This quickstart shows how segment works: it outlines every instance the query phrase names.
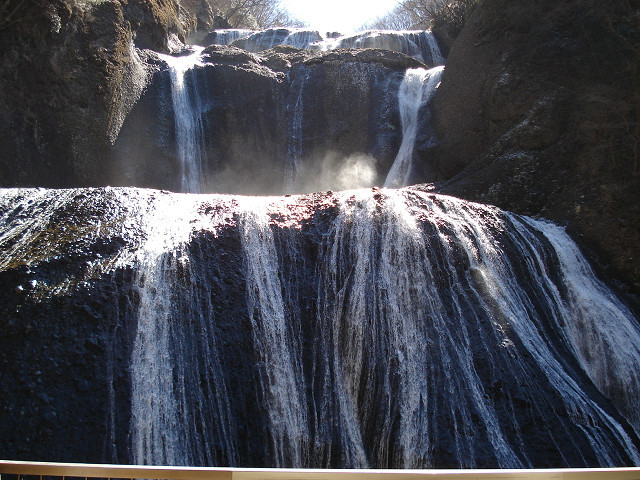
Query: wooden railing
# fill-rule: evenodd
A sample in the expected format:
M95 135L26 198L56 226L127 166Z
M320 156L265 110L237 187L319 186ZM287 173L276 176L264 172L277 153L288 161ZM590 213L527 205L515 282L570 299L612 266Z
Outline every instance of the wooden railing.
M443 470L339 470L293 469L224 468L216 467L170 467L56 463L10 461L0 460L0 476L5 475L17 476L21 480L25 477L60 477L120 479L193 480L388 480L530 480L640 480L640 468L570 469Z

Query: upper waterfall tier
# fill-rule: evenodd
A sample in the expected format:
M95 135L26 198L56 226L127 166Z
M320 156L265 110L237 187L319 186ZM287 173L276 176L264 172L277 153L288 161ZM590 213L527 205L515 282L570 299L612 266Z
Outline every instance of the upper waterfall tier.
M413 128L404 131L402 86L409 69L424 69L424 64L402 53L378 49L347 49L334 51L302 50L282 45L260 53L251 53L234 47L213 45L205 48L198 47L178 55L157 55L148 86L125 120L114 145L117 157L112 184L162 188L174 191L268 195L382 186L404 141L402 178L396 186L424 179L419 169L413 169L413 157L419 157L435 143L430 125L429 101L439 82L421 86L427 77L419 75L414 83L421 93L425 87L430 91L413 102Z
M272 48L277 45L289 45L302 49L308 49L325 51L346 48L371 48L384 49L403 53L416 59L431 67L443 64L444 60L441 54L436 39L430 31L404 31L370 30L350 35L342 35L338 33L324 33L314 30L283 28L273 28L261 31L241 30L237 29L215 30L209 33L203 43L207 45L233 45L252 52L258 52Z
M640 328L636 317L594 274L579 250L560 227L486 206L412 189L368 189L297 196L266 197L178 194L150 190L109 188L72 190L0 190L0 298L2 325L0 360L3 369L0 456L119 463L301 467L385 467L394 468L618 466L640 464L638 400L640 396Z

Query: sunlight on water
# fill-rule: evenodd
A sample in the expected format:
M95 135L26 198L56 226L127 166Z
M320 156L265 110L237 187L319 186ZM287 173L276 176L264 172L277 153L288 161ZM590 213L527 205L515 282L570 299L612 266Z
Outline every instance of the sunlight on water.
M185 246L195 230L215 231L216 225L210 218L201 214L200 210L205 199L225 203L226 197L213 195L205 196L163 193L155 194L149 190L146 201L151 203L142 216L145 239L133 258L125 259L136 264L135 283L139 297L137 331L133 348L131 370L132 396L132 445L135 463L157 465L192 465L200 459L208 459L207 454L199 453L194 444L206 447L206 440L194 441L192 436L198 434L185 426L189 417L197 413L185 399L190 390L184 378L174 379L175 368L190 368L181 362L176 344L181 335L175 331L174 322L184 320L176 317L176 308L184 299L176 298L179 280L190 268L190 255ZM190 315L192 322L203 313L197 309L198 302L195 297L186 299L193 309ZM217 390L224 398L224 388ZM222 403L228 403L228 399L222 398ZM219 219L223 224L230 220ZM220 428L224 433L224 424Z
M269 222L265 199L239 197L240 205L240 218L239 227L242 237L242 245L246 260L247 306L253 329L255 343L260 356L260 382L268 409L270 441L270 454L275 464L300 468L308 464L308 451L310 440L307 406L303 396L306 390L302 367L302 359L298 339L293 335L289 322L299 323L300 318L289 318L281 283L277 251Z
M193 53L182 56L159 55L167 64L170 70L172 86L172 96L176 134L177 152L181 168L181 192L197 193L201 192L204 175L203 156L202 147L203 131L200 100L196 82L191 90L185 79L187 73L196 66L202 66L201 55L204 47L193 47Z
M625 415L637 432L640 433L640 412L636 407L640 401L640 326L628 308L618 299L609 293L608 288L596 278L591 268L577 247L564 230L552 223L528 219L529 224L544 233L545 237L553 244L563 271L563 286L568 289L568 302L559 301L560 294L559 290L550 290L550 295L554 296L562 310L562 318L567 320L560 325L582 366L599 390L607 396ZM534 257L537 262L543 261L540 257Z
M576 320L604 316L611 319L606 328L634 336L629 345L640 345L637 329L629 329L619 319L631 316L605 291L588 287L597 304L612 305L607 311L585 310L585 301L566 305L550 277L539 277L537 263L554 251L534 237L531 228L546 230L561 258L574 248L553 227L504 214L495 208L405 189L361 189L337 193L338 212L320 246L317 264L311 269L318 282L314 348L316 379L312 382L306 369L301 310L291 303L292 279L283 274L282 241L294 255L300 221L309 214L308 197L241 197L161 194L155 197L138 270L140 305L132 371L133 392L132 425L137 463L200 464L204 458L196 446L211 441L185 430L182 420L198 415L202 408L188 399L189 385L198 383L189 366L181 363L187 343L174 343L182 334L176 321L177 284L187 270L193 279L192 255L184 248L193 232L237 224L244 260L246 306L257 360L258 387L265 409L268 454L275 466L331 466L327 459L340 452L338 465L352 468L382 466L376 459L388 458L394 467L423 468L438 465L433 446L450 441L457 466L476 467L478 442L469 428L481 428L500 468L526 467L532 465L486 392L492 381L476 365L474 341L495 346L486 368L497 371L507 368L516 383L527 384L532 367L548 381L547 393L527 392L533 405L546 409L550 390L559 396L572 421L581 428L602 465L617 464L619 444L637 464L640 457L627 431L582 389L579 379L542 332L547 312L560 319L558 329L567 333L567 342L579 357L584 347L575 343L572 327ZM237 426L230 419L229 395L220 362L210 371L221 387L210 392L216 400L211 408L223 426L226 443L225 458L239 459ZM611 357L605 371L625 384L638 366L639 352L630 359ZM555 438L558 418L536 417L551 438ZM636 398L637 384L631 383L631 393L616 400L622 411ZM513 248L527 259L525 274L517 274ZM220 202L226 205L218 214L202 215L203 206ZM591 350L610 341L601 333L591 338ZM535 362L530 366L517 363L523 348ZM615 379L601 386L604 394L616 394ZM208 352L217 363L217 340L211 338ZM184 371L185 378L176 383L170 378L177 367ZM569 280L589 277L564 267ZM450 431L443 430L442 418L449 418ZM207 315L189 308L204 323ZM583 360L588 372L596 363ZM309 403L308 390L319 403ZM571 280L568 285L584 284L584 280ZM590 373L598 385L599 371ZM517 426L519 416L508 421ZM217 430L211 424L209 437Z
M66 240L92 243L116 234L124 244L116 268L131 272L132 290L123 293L131 304L136 328L131 357L131 462L147 464L246 465L247 458L274 466L427 468L448 465L471 468L488 465L505 468L545 466L550 455L559 466L640 464L636 435L623 418L637 428L640 360L640 330L632 312L595 276L575 245L560 227L454 198L408 189L361 189L336 193L275 197L175 194L144 189L66 190L4 190L0 196L0 245L14 260L32 269L49 268L57 252L39 249L53 228L79 235ZM85 226L75 215L79 208L86 212L113 212L108 216L90 216ZM265 452L255 454L253 438ZM139 225L128 238L125 234L132 224ZM24 290L27 299L37 289Z
M384 186L388 188L396 188L406 186L409 182L413 161L414 151L419 124L418 119L420 109L424 107L430 102L439 86L444 67L437 67L429 70L419 68L407 70L399 91L399 105L402 127L402 142L395 160L387 176Z
M414 58L431 67L444 64L444 60L434 35L429 31L416 30L412 31L378 30L368 30L347 35L333 34L305 28L273 28L259 31L231 29L214 30L207 39L208 43L220 45L234 45L252 52L258 52L270 49L277 45L290 45L300 49L327 51L349 48L375 48L399 52Z

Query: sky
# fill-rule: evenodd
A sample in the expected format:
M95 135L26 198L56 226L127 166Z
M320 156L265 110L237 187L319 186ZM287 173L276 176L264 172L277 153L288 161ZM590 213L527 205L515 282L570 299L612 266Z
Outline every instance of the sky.
M397 4L397 0L282 0L281 5L287 9L292 16L308 24L312 28L324 31L338 31L342 33L348 33L354 31L363 24L387 13Z

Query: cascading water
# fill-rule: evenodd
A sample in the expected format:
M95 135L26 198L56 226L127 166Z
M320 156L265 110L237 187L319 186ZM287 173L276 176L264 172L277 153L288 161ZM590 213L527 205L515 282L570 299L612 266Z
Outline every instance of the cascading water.
M148 216L149 225L147 229L148 240L142 248L137 270L140 299L138 310L137 332L132 357L132 445L135 462L139 464L186 464L192 456L186 450L187 446L184 437L188 432L179 425L184 424L185 406L180 400L184 393L180 391L180 382L175 382L170 347L173 337L171 330L173 287L179 262L185 261L181 246L187 239L190 229L188 222L179 218L184 214L193 212L177 210L171 201L161 207L163 216L161 221L155 221L153 214Z
M193 53L181 56L159 55L169 66L171 78L171 87L177 146L177 156L180 161L181 187L182 192L196 193L201 191L204 176L203 164L202 139L204 135L201 116L202 106L198 89L198 84L194 82L191 89L186 77L187 72L192 71L193 67L201 64L200 59L203 47L194 47Z
M403 53L420 61L429 66L436 66L444 63L439 47L432 33L428 31L406 31L370 30L347 36L332 34L326 36L315 30L280 28L273 28L261 31L239 30L234 29L224 30L214 30L208 35L205 41L206 45L234 45L252 52L258 52L272 48L277 45L290 45L300 49L323 50L323 51L350 48L375 48L394 51Z
M322 37L317 31L313 31L300 29L275 28L262 31L253 32L249 35L236 41L235 45L252 52L257 52L271 48L277 45L290 45L302 49L308 48L315 42L321 41Z
M194 224L200 202L196 198L182 195L163 195L142 218L146 238L133 258L121 259L121 264L132 262L136 265L136 278L134 284L138 291L137 328L131 361L131 406L132 458L135 464L178 465L237 463L234 432L229 430L231 423L229 407L230 399L227 393L217 346L218 340L213 333L213 308L207 285L198 286L198 266L193 266L187 244L194 229L210 227ZM183 328L185 320L192 326L193 332ZM199 379L201 368L206 372L206 380ZM182 283L182 288L175 288Z
M247 293L247 307L252 327L255 348L259 358L259 381L261 393L268 408L269 454L275 465L287 465L300 468L308 464L308 453L310 436L306 401L304 397L306 389L302 365L301 338L297 330L301 320L291 313L295 311L286 302L282 295L281 274L278 264L278 257L267 211L268 198L247 197L241 200L240 229L245 262Z
M377 48L400 52L417 59L429 66L443 65L444 60L434 36L429 31L399 31L371 30L352 35L326 39L311 46L325 50L333 50L343 48Z
M633 406L638 405L640 389L640 347L635 340L639 337L638 323L633 319L633 314L614 296L606 295L607 287L595 278L593 271L577 247L564 232L553 224L529 219L529 223L544 234L554 247L563 270L563 287L567 289L569 300L569 308L563 310L559 318L571 320L563 323L559 321L558 325L562 330L567 342L571 346L583 369L601 392L607 396L625 416L638 433L640 433L640 412ZM561 293L554 289L548 290L559 306L565 307L566 303L559 301ZM536 262L543 263L538 255ZM523 236L528 234L522 230Z
M436 67L430 70L420 69L408 69L399 90L399 107L401 118L403 136L401 145L395 160L386 178L384 186L390 188L395 188L407 185L410 177L416 140L418 132L418 118L420 109L426 106L432 99L440 82L444 67Z
M239 39L248 37L255 32L253 30L243 29L219 29L211 32L209 34L204 40L203 44L204 43L208 45L231 45L235 41Z
M327 53L318 48L301 51L291 48L282 48L255 54L226 46L215 45L207 47L190 47L176 55L148 54L154 66L145 92L124 123L115 145L117 151L116 184L146 186L193 193L287 194L382 185L396 154L402 133L399 127L398 96L407 97L400 86L408 68L412 72L422 64L401 53L366 49ZM304 30L276 29L261 33L271 40L285 33L291 42L298 38L310 38ZM219 43L226 43L232 37L242 35L242 30L219 31ZM428 126L416 124L407 137L423 136ZM401 32L395 36L417 35L421 38L429 33ZM391 32L378 35L368 32L372 39L386 38ZM417 148L430 147L421 141ZM162 61L168 68L157 68Z
M287 109L288 117L287 153L285 169L284 190L286 194L294 193L296 189L296 179L299 173L299 167L300 158L303 152L303 133L304 111L304 89L308 79L308 72L305 72L296 87L297 95L294 96L295 100Z
M270 198L160 195L150 211L148 233L137 257L140 292L138 326L132 366L132 435L135 462L207 465L247 465L248 460L275 467L509 467L640 464L637 435L595 391L592 381L633 424L636 420L632 401L638 394L637 372L640 330L632 313L586 269L577 274L569 257L585 266L574 245L560 228L488 207L408 189L372 190L346 192L319 201L314 195ZM597 361L585 357L584 352L609 351L620 334L631 348L607 359L608 382L603 385ZM220 327L230 294L239 301L233 323ZM225 357L224 349L242 354L243 370L237 371ZM257 425L243 423L254 409L264 412ZM204 234L216 243L195 249L192 244ZM234 351L223 345L238 334L244 336ZM256 458L248 438L256 439L264 451ZM240 384L249 371L256 377L252 387ZM221 246L240 241L235 254ZM226 272L241 267L240 275L224 279ZM220 256L214 261L207 252L211 247ZM625 395L609 385L628 387Z
M139 302L132 366L132 447L135 463L301 467L517 467L640 464L637 435L619 415L639 427L633 404L640 390L637 373L640 362L640 331L632 314L585 267L571 268L582 261L572 242L556 227L486 207L412 190L371 190L344 192L318 205L312 196L274 198L203 196L161 196L147 222L147 239L135 257ZM402 188L410 178L419 122L440 83L443 67L407 69L397 95L403 139L384 186ZM183 191L198 191L202 182L199 147L202 135L197 86L185 88L185 72L200 62L200 50L189 56L170 60L177 141L183 166ZM296 72L287 107L287 147L284 192L296 192L303 150L304 98L310 71L304 66ZM300 42L311 48L312 35L281 29L246 37L244 46ZM592 352L612 353L614 340L622 331L629 340L628 357L612 354L603 368L593 359ZM376 34L332 41L333 46L371 42L391 48L388 36ZM230 334L244 350L237 364L228 359ZM216 259L192 243L215 244ZM593 396L596 386L617 408ZM226 254L229 242L239 246Z

